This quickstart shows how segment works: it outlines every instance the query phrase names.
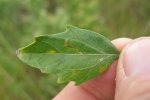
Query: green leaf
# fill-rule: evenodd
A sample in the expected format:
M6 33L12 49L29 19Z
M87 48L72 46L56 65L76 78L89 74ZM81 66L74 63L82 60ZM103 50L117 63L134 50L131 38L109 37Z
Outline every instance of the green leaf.
M64 32L56 34L45 36L40 36L35 38L35 42L34 42L26 47L19 49L17 54L20 59L24 62L36 68L38 68L44 73L53 73L58 75L58 82L61 83L72 81L74 81L78 84L79 84L92 78L98 75L107 69L110 64L119 57L119 53L118 51L109 40L103 36L95 32L83 29L78 28L73 26L67 26L67 30Z

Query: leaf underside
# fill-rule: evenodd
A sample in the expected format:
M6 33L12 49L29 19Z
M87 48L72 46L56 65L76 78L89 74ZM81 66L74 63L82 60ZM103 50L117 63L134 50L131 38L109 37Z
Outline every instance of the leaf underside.
M83 29L78 28L73 26L67 26L67 30L66 31L61 33L44 36L40 36L35 38L35 42L23 48L19 49L17 54L20 59L24 62L36 68L38 68L44 73L53 73L58 75L58 82L61 83L72 81L75 81L77 85L94 77L95 77L101 73L106 70L111 63L118 58L119 54L118 50L117 50L109 40L103 36L95 32Z

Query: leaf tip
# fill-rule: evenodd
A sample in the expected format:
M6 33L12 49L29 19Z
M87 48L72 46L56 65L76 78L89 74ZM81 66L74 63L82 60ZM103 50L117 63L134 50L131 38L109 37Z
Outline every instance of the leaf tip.
M20 55L20 50L18 50L20 49L16 50L16 55Z

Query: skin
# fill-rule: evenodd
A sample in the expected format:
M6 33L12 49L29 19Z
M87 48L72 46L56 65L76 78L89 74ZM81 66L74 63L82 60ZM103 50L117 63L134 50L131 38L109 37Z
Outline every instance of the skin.
M121 53L120 58L119 56L119 61L115 61L109 68L109 69L100 75L78 86L75 86L74 82L70 82L53 100L115 100L150 100L150 78L147 76L150 76L150 68L146 66L150 66L150 57L147 55L150 55L150 38L146 37L148 38L142 38L134 40L127 38L121 38L113 40L112 42L117 48ZM140 52L142 47L144 52ZM146 57L144 61L142 57ZM142 67L144 66L145 68Z

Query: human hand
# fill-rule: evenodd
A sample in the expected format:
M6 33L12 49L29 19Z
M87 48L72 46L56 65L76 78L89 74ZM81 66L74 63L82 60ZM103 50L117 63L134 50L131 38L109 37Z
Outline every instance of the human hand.
M109 68L109 69L99 76L82 84L78 86L75 86L74 82L70 82L53 100L115 100L150 100L150 38L148 37L146 38L141 38L134 40L128 39L126 38L122 38L114 40L112 42L118 49L121 53L119 60L114 62Z

